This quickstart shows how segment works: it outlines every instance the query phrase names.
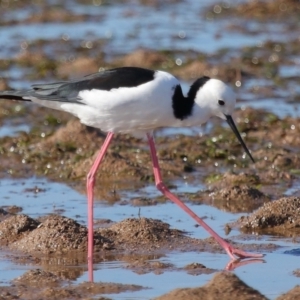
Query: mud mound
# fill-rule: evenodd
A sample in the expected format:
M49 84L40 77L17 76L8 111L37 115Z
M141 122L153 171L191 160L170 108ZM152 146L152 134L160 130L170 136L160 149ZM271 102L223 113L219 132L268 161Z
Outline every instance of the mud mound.
M184 237L183 232L175 229L170 229L170 225L159 220L150 219L144 218L137 219L129 218L131 219L126 219L109 227L108 229L99 229L100 233L104 236L109 238L114 239L115 243L121 244L126 243L137 243L141 245L153 245L157 243L169 240L177 237Z
M300 119L288 116L281 119L277 116L264 110L249 108L236 111L236 121L241 132L245 132L249 138L249 142L254 141L262 146L252 153L256 161L256 167L259 158L264 158L264 155L268 157L267 161L277 160L277 155L284 158L274 162L280 166L289 164L289 160L291 159L299 164L299 159L297 156L297 151L296 147L299 147L300 143L300 138L299 134L300 130ZM266 149L265 145L269 145Z
M25 235L26 235L38 227L39 223L35 220L25 215L21 214L19 215L14 215L9 217L1 222L0 223L0 243L3 245L7 245L21 238Z
M142 274L146 274L152 272L157 275L160 274L164 273L166 271L171 271L175 269L174 265L173 265L169 263L163 263L159 261L149 262L150 261L136 259L136 260L132 262L126 266L126 269L130 269L134 272L141 275Z
M64 260L72 264L72 260L85 262L87 247L87 228L79 224L73 220L62 216L52 215L41 218L37 221L30 218L24 215L19 215L10 217L0 223L0 234L2 233L0 243L12 250L16 250L31 255L29 261L32 261L32 257L39 259L41 258L45 259L45 254L50 259L67 254ZM189 237L182 231L174 229L170 229L170 225L159 220L143 218L137 219L128 219L104 228L99 228L94 231L94 246L95 252L100 254L104 251L114 251L114 253L125 251L137 251L141 253L148 253L156 250L163 251L173 249L185 251L208 251L219 252L224 250L211 238L203 240ZM238 247L244 248L244 245L238 245ZM247 248L252 247L248 243Z
M77 120L70 120L66 126L60 128L51 135L35 145L34 150L30 154L31 160L36 161L37 169L42 171L48 165L47 174L56 178L58 177L57 172L59 172L61 178L86 178L87 172L91 167L104 141L106 134L96 129L90 128L82 124ZM152 174L152 170L146 166L150 163L150 157L148 152L139 150L137 154L137 150L142 141L125 135L116 135L101 165L101 169L97 173L97 177L106 180L112 177L115 180L122 179L132 177L144 178Z
M275 299L278 300L291 300L300 299L300 286L298 285L296 286L292 289L286 293Z
M80 249L85 250L87 242L87 229L79 224L73 220L68 218L55 215L50 216L45 218L39 226L33 231L20 240L11 245L12 248L28 252L34 252L38 251L44 253L61 252L65 252L71 250L75 250Z
M184 271L191 275L197 276L203 274L210 274L216 272L217 270L209 268L200 263L193 263L182 268L179 268L172 264L168 263L164 263L160 261L151 261L140 259L136 259L132 261L126 266L126 269L130 269L134 272L138 274L144 274L152 272L157 275L161 274L167 271L169 272L174 271Z
M198 288L188 288L178 289L174 290L169 293L154 299L159 300L183 300L187 299L191 300L206 299L212 299L235 300L251 300L255 299L260 300L266 300L267 298L262 295L257 291L248 286L243 282L235 275L231 273L225 272L220 272L215 275L210 282L202 287Z
M293 229L297 228L300 229L300 197L285 197L278 200L266 203L260 208L248 217L241 217L238 221L242 229L254 229L258 230L265 229L269 230L272 229L282 231Z
M230 186L230 185L219 190L215 188L211 191L200 192L199 197L202 203L206 203L213 206L226 211L235 212L251 212L261 206L265 202L269 201L269 197L258 190L257 189L244 184L240 186L238 185Z
M48 254L55 252L55 254L64 253L68 251L75 250L86 251L87 247L87 229L73 220L65 217L55 215L51 215L42 219L41 224L34 230L29 233L21 239L10 245L12 249L20 250L29 253L34 253L38 252ZM96 248L104 244L104 241L96 234L95 239Z
M6 210L5 210L2 208L0 208L0 221L5 220L3 219L7 218L10 213Z
M287 171L283 171L273 168L269 169L262 170L260 173L261 182L274 185L275 184L281 184L284 182L288 182L286 183L290 184L294 178L294 175L290 173L292 172Z
M228 210L232 212L246 212L251 211L255 208L259 207L263 203L269 200L269 198L261 192L255 188L250 187L246 185L240 186L233 186L221 189L222 190L211 193L210 196L215 200L223 201L224 204L222 208L226 208Z
M81 296L85 294L89 295L90 294L94 295L105 294L115 294L127 291L137 291L143 289L143 287L138 285L132 284L122 284L106 282L100 282L94 283L88 282L84 282L74 287L73 290L77 292L80 292ZM102 299L108 299L106 298L99 298ZM83 299L79 297L78 299ZM72 289L71 287L70 290Z
M174 75L177 76L178 76L183 79L189 80L198 78L203 76L204 75L209 76L209 71L207 70L211 70L211 66L207 63L202 61L200 61L196 60L198 61L193 61L190 63L180 68L175 69L174 71Z
M107 298L98 297L102 294L114 294L129 291L136 291L144 288L138 285L130 284L107 283L103 282L94 283L86 282L73 285L63 286L63 280L59 277L50 272L48 272L37 269L29 271L14 280L14 284L6 287L2 287L0 294L0 299L30 299L34 300L41 299L89 299L98 295L97 299L109 299Z
M217 189L228 187L228 186L245 184L250 185L257 185L261 183L260 180L259 176L256 174L249 173L245 172L239 173L227 172L223 175L219 174L215 175L211 175L205 179L207 183L211 188L219 188Z
M48 133L45 137L41 138L35 134L24 134L17 138L7 138L3 143L3 147L7 149L14 147L15 152L5 152L6 159L3 158L3 163L0 169L3 170L8 167L13 169L15 174L19 172L21 167L19 163L20 157L25 158L24 162L28 172L31 171L34 175L43 174L53 178L70 179L77 179L81 178L85 179L88 171L91 167L94 160L105 139L105 134L96 129L91 128L81 124L78 120L72 118L66 125L55 129L52 133ZM149 152L141 150L146 146L144 142L140 148L141 141L135 138L125 135L116 135L101 166L101 172L96 173L98 177L107 180L112 176L118 181L118 174L122 179L134 176L141 178L146 177L152 174L152 169L147 167L151 165ZM30 143L30 147L26 146Z
M191 275L196 276L204 274L210 274L217 271L217 270L209 268L208 268L204 265L200 263L192 263L187 265L183 268L187 271L187 273Z
M99 69L99 63L96 59L82 56L83 57L77 57L71 64L67 61L62 63L57 66L57 74L59 78L79 78L84 76L87 74L96 73Z
M253 18L265 20L266 17L272 18L276 18L278 20L288 17L292 17L293 14L297 14L300 10L300 6L299 1L291 0L276 0L274 1L248 1L244 3L236 5L231 9L231 13L235 13L241 17L255 19Z
M48 285L55 286L62 282L61 281L61 280L62 279L50 272L44 271L40 269L36 269L34 270L30 270L25 273L21 276L16 278L14 281L17 284L21 284L39 287L39 286L43 286Z
M188 237L184 232L174 229L170 229L170 225L159 220L143 218L136 219L130 218L131 219L126 219L107 228L101 228L95 231L103 237L114 242L114 248L118 251L137 251L141 253L153 253L155 250L164 251L164 249L173 249L185 251L196 251L202 249L203 252L208 246L211 251L211 245L207 245L206 242L198 239Z
M232 172L228 172L223 175L215 174L216 175L211 175L206 178L210 191L204 194L205 198L210 200L206 200L203 202L207 202L212 205L226 211L235 212L251 212L256 209L260 206L265 202L269 201L269 197L254 187L261 183L260 177L258 175L250 173L243 173L237 174Z
M293 271L293 275L297 277L300 277L300 269L297 269Z
M142 66L146 68L156 68L161 69L163 64L167 64L169 59L168 59L167 55L165 55L156 51L151 50L147 49L139 49L135 51L133 51L133 52L115 60L115 61L111 64L119 67L122 66L133 66L140 67Z
M14 205L10 206L6 206L5 208L6 212L6 216L8 214L15 214L20 213L23 209L22 207ZM3 210L1 213L1 208L0 211L0 218L2 213L3 214Z

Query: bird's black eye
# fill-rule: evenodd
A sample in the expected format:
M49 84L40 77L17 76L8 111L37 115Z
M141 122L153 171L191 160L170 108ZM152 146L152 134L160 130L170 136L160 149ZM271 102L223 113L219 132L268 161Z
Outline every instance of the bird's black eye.
M226 104L225 103L223 100L218 100L218 104L222 106Z

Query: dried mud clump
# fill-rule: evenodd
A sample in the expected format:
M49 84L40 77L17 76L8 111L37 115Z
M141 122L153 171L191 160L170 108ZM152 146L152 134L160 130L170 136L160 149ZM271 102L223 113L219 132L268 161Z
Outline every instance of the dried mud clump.
M224 209L227 211L236 212L250 212L257 208L262 204L267 201L269 201L269 197L264 194L257 189L246 185L242 185L240 186L236 185L234 186L230 186L213 192L209 194L209 195L213 202L216 207Z
M172 264L168 263L164 263L160 261L150 261L143 259L134 259L136 260L130 262L126 267L126 269L130 269L134 272L138 274L144 274L152 272L157 275L161 274L167 271L169 272L174 271L185 271L189 274L195 276L197 276L203 274L211 274L217 271L214 269L208 268L202 264L200 263L193 263L186 266L182 268L179 268Z
M39 140L38 142L32 142L30 147L26 147L19 151L24 152L23 157L26 157L26 164L28 168L33 168L36 174L43 174L56 179L59 177L62 179L85 179L87 173L94 161L100 148L104 141L105 135L98 130L83 125L77 120L72 119L66 125L61 127L51 135ZM97 177L103 179L107 180L111 178L115 180L136 177L142 180L152 174L152 170L148 167L150 164L149 153L140 148L141 141L130 136L124 135L117 135L107 153L101 165L101 172L97 172ZM8 143L7 147L11 147L11 143ZM163 169L165 164L161 164Z
M22 207L14 205L10 206L6 206L5 209L7 213L11 214L15 214L20 213L23 209ZM0 210L0 217L1 215L1 208Z
M300 277L300 269L297 269L293 271L293 275L297 277Z
M107 228L97 230L100 234L110 240L114 240L114 244L120 247L125 246L133 245L135 247L143 247L151 249L160 247L160 246L170 242L170 241L175 240L189 238L184 236L183 232L175 229L170 229L170 225L159 220L150 219L144 218L137 219L129 218L131 219L126 219Z
M9 214L10 213L6 210L2 208L0 208L0 220L2 220L6 218Z
M226 172L223 176L218 174L214 175L210 175L210 176L206 178L206 181L209 186L210 187L219 189L234 185L239 185L243 184L252 185L257 185L261 183L260 178L257 174L245 173L243 172L238 174L231 172Z
M248 217L242 217L237 221L240 225L241 229L262 230L271 230L280 231L284 232L286 230L290 231L290 229L300 229L300 197L285 197L278 200L266 203L260 208Z
M237 117L236 120L240 131L247 133L248 140L246 144L256 143L256 150L252 153L256 161L255 167L263 170L269 166L273 165L278 168L288 170L291 168L299 168L300 162L298 151L300 143L300 139L299 135L300 131L300 119L288 116L281 119L273 114L263 110L258 110L250 108L246 108L245 110L240 110L236 112Z
M71 179L85 179L87 172L90 168L104 140L105 135L96 129L92 129L83 125L77 120L71 119L66 126L62 126L50 135L42 139L27 135L22 139L9 138L4 142L3 147L5 150L2 158L4 162L8 161L7 165L1 166L0 171L5 171L9 165L13 172L18 174L18 163L20 159L24 160L24 164L26 168L27 174L31 171L35 175L42 174L56 179L59 178L66 180ZM97 172L97 176L106 180L112 177L117 180L119 175L122 179L131 177L146 178L151 170L148 169L147 165L150 161L148 152L144 151L137 152L138 146L140 142L136 139L125 135L116 136L116 137L105 158L101 167L101 172ZM24 166L22 166L23 170L19 170L23 175L24 171ZM10 152L11 147L14 147L14 152Z
M73 220L65 217L55 215L51 215L43 219L38 227L30 232L22 238L10 245L10 248L31 253L38 253L49 254L53 253L58 254L69 252L73 250L80 251L86 251L87 247L87 229ZM95 243L96 248L104 244L104 240L96 236Z
M116 59L112 64L119 67L122 66L133 66L140 67L142 66L146 68L161 68L164 63L167 63L168 59L169 58L165 55L152 50L144 49L139 49L121 58Z
M136 259L135 261L131 262L126 267L126 269L130 269L134 272L138 274L146 274L152 272L157 275L164 273L166 271L170 271L175 269L174 265L173 265L169 263L163 263L159 261L150 262L146 260L142 259Z
M1 222L0 223L0 244L5 245L7 245L21 238L31 232L38 227L39 223L35 220L25 215L21 214L19 215L14 215L9 217Z
M253 19L254 18L261 19L265 19L266 16L271 17L277 16L277 20L278 19L288 16L291 16L291 14L300 13L300 6L299 1L295 0L276 0L274 1L248 1L244 3L237 5L233 10L240 16Z
M25 273L21 276L16 278L14 281L17 284L21 284L33 286L37 286L37 287L45 285L50 286L48 285L54 286L58 285L61 281L61 278L60 278L52 273L40 269L36 269L34 270L30 270Z
M95 59L87 57L77 57L72 63L68 62L69 61L60 64L57 68L57 74L59 78L79 78L84 76L88 74L95 73L99 70L99 62Z
M182 79L191 80L198 78L204 75L208 76L210 75L207 70L211 70L211 66L208 65L208 63L197 60L196 61L192 61L192 62L180 68L174 70L174 74Z
M130 291L137 291L144 288L141 286L130 284L122 284L106 282L96 282L98 283L85 282L78 284L73 284L65 285L65 281L59 276L47 271L43 271L39 269L31 270L14 280L12 286L6 286L1 288L0 295L0 299L30 299L34 300L43 299L90 299L96 297L99 299L110 299L99 296L102 294L115 294Z
M200 263L192 263L187 265L183 268L187 271L187 273L191 275L196 276L204 274L211 274L217 270L209 268L208 268L204 265Z
M56 215L52 215L44 217L39 220L35 220L23 214L15 215L6 214L0 224L0 245L6 246L12 249L34 254L40 253L47 254L53 253L58 254L73 250L86 251L87 247L87 228L68 218ZM110 241L106 240L98 234L95 234L94 239L95 249L110 249Z
M178 289L174 290L169 293L154 299L159 300L183 300L187 299L191 300L206 299L212 299L235 300L267 300L267 298L254 289L248 286L243 282L235 275L231 273L226 272L222 272L215 274L211 281L202 287L196 288L188 288Z
M296 286L292 289L286 293L278 297L276 300L293 300L300 299L300 286L298 285Z
M280 22L285 21L288 17L291 24L293 19L295 23L296 22L300 9L300 5L298 0L276 0L270 1L256 0L254 1L247 1L233 5L225 5L220 0L220 4L216 4L208 8L206 12L206 17L228 17L232 16L241 18L261 21L265 21L271 18L273 22Z
M107 282L97 282L93 283L89 282L84 282L76 286L70 288L70 290L76 291L79 295L78 299L82 299L81 297L84 295L90 295L109 294L116 294L128 291L132 291L132 292L141 290L143 287L138 285L132 284L123 284ZM109 298L100 297L99 299L108 300Z

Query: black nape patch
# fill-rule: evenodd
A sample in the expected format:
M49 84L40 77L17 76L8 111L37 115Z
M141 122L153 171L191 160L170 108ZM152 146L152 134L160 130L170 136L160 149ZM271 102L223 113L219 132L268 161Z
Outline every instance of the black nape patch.
M182 91L181 85L177 85L175 88L174 93L172 99L172 103L173 113L176 118L182 120L186 119L187 117L191 115L193 106L194 104L194 99L190 99L189 97L184 97Z
M201 87L203 87L206 82L210 80L210 77L204 76L200 78L199 78L192 84L188 93L188 98L195 99L197 93Z
M173 112L174 116L178 119L183 120L192 115L192 110L194 105L194 101L197 93L199 90L210 78L206 76L205 76L198 79L192 84L188 93L187 97L184 97L183 95L181 86L179 85L176 86L174 92L172 99L172 104Z

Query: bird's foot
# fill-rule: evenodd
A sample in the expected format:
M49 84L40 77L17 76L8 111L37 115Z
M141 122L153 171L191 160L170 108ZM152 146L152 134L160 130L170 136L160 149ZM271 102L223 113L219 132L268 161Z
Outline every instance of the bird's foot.
M226 265L225 270L230 271L232 271L238 268L239 267L244 266L249 264L258 263L262 263L266 262L262 259L257 258L254 258L250 259L242 260L240 259L236 259L232 260Z
M239 259L256 258L260 258L264 257L264 254L252 253L243 251L239 249L235 248L229 244L227 244L224 248L230 257L234 260Z

